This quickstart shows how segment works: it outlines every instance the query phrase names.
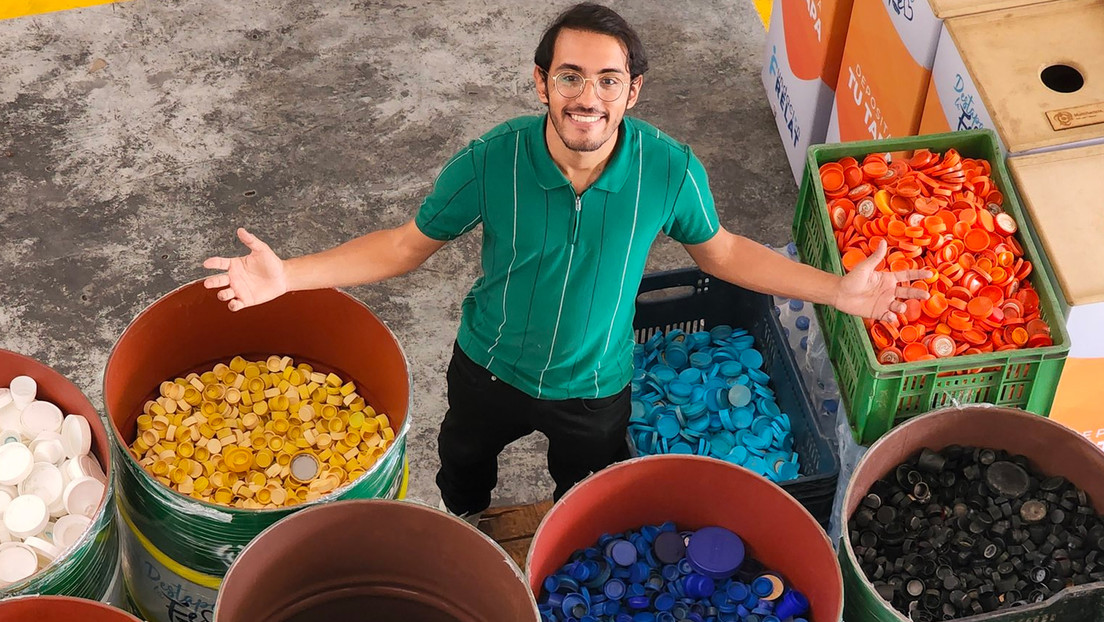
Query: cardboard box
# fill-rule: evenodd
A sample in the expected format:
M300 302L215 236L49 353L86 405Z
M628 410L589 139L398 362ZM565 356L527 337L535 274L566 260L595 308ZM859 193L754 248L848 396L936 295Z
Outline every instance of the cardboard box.
M766 46L762 79L795 180L799 183L804 171L806 151L810 145L824 142L833 98L852 0L774 0Z
M1071 344L1069 358L1064 368L1050 416L1081 433L1104 448L1104 410L1100 406L1100 388L1104 372L1104 223L1104 145L1056 150L1050 152L1009 158L1008 163L1036 238L1040 243L1057 283L1056 291L1063 295Z
M1104 142L1104 0L1062 0L1058 1L948 19L940 39L921 127L922 134L963 129L988 128L995 130L1005 151L1012 154L1041 152L1057 148Z
M842 60L826 142L844 142L916 135L942 23L926 0L855 0Z
M1044 0L855 0L848 31L827 138L827 142L842 142L950 131L948 126L933 115L930 126L925 120L929 106L925 103L934 66L938 64L937 51L940 47L945 20L1037 3Z

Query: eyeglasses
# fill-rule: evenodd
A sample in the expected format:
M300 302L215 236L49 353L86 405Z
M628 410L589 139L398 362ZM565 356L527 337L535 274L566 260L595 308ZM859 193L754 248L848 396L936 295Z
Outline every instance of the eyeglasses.
M577 72L569 70L564 70L551 77L557 91L563 98L572 99L581 96L588 82L593 82L595 86L595 91L598 98L606 102L616 101L624 93L625 81L615 76L601 76L597 78L587 78Z

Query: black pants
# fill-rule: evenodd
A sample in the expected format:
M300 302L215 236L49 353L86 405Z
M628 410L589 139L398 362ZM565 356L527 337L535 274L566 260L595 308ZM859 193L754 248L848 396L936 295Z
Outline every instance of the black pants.
M451 512L461 515L486 509L490 503L492 491L497 484L498 456L506 445L535 431L543 433L549 439L548 469L556 484L554 499L558 499L577 482L613 463L629 457L626 434L630 410L630 386L613 396L595 399L545 400L534 398L507 384L470 359L458 346L454 346L454 353L447 372L449 407L437 438L441 466L436 478L445 504Z

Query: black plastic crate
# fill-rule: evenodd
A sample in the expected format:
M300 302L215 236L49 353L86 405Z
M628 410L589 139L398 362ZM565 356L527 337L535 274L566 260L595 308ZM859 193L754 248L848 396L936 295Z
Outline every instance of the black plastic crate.
M814 408L769 296L744 289L711 276L694 267L645 275L638 291L633 329L636 342L643 343L656 333L679 329L688 333L704 330L723 324L748 330L755 339L755 346L765 358L763 368L769 375L780 408L790 416L795 448L800 460L800 478L779 484L783 489L804 505L817 521L827 529L831 514L839 472L839 460L835 445L817 424Z

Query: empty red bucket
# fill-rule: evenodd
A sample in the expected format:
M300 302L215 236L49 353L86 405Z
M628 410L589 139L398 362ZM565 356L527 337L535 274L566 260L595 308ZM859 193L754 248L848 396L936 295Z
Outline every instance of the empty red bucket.
M428 622L538 622L537 606L519 569L497 544L467 523L426 506L402 501L359 500L320 505L295 513L264 531L239 555L222 583L215 611L214 622L307 622L363 619Z
M806 509L776 485L743 468L721 461L699 456L663 455L623 461L587 478L564 495L547 514L536 531L525 567L532 594L539 595L544 578L556 572L577 549L593 546L602 534L622 532L645 525L673 521L682 529L693 530L712 525L724 527L741 536L751 556L781 574L810 600L809 619L813 622L835 622L841 620L843 605L842 572L828 537Z

